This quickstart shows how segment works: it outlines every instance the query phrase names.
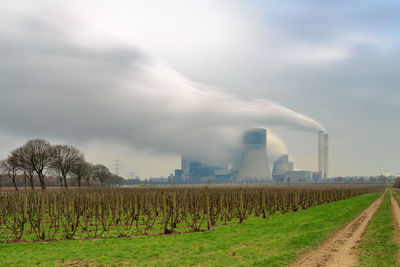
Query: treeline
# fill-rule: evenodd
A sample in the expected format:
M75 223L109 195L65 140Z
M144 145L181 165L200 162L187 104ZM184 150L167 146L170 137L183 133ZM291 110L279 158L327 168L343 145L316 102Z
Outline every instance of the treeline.
M28 186L34 189L34 184L35 177L38 181L42 190L46 190L47 180L47 176L51 174L58 178L58 183L61 188L68 188L69 180L73 179L78 186L90 186L92 181L102 186L114 186L118 184L122 184L125 180L118 176L111 173L107 167L101 164L93 164L86 161L83 153L78 149L71 145L64 145L60 144L52 145L47 141L43 139L34 139L28 141L22 146L11 151L6 159L0 160L0 188L2 178L7 177L12 183L16 191L18 191L17 178L22 176L25 188Z

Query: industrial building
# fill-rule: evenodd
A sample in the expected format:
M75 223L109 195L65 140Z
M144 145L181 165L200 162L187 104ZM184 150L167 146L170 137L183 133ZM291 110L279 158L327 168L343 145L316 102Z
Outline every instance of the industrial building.
M328 173L328 134L323 131L318 131L318 172L294 170L293 165L294 163L289 161L289 155L284 155L274 162L273 171L272 173L274 182L279 183L324 183L327 181Z
M274 162L273 167L272 175L274 182L278 182L279 183L283 182L285 177L285 173L289 172L294 170L294 163L289 161L289 156L288 154L280 157L279 159Z
M289 155L284 155L274 162L272 175L275 183L313 183L314 181L313 176L313 172L311 171L294 170L294 163L289 160Z
M208 182L227 183L234 182L238 183L261 182L272 182L272 174L269 166L267 152L267 133L266 129L257 128L247 131L242 138L242 143L243 149L241 154L235 167L231 169L205 165L202 160L194 159L182 154L181 163L181 169L175 170L175 181L182 183L201 183Z
M312 183L313 181L313 172L311 171L289 171L285 173L284 177L284 181L288 183Z
M192 158L182 155L181 162L181 169L175 170L175 181L181 183L199 184L208 183L271 183L319 183L327 181L328 173L328 134L322 131L318 131L318 172L307 171L303 170L294 170L294 162L291 161L288 154L282 156L274 162L272 173L269 166L267 150L267 130L260 128L253 128L244 133L242 140L242 153L237 157L237 161L232 168L224 168L206 165L202 160Z
M178 182L183 183L203 183L208 180L214 178L216 168L214 167L208 166L200 160L195 160L188 157L182 154L181 163L181 170L175 170L175 177Z

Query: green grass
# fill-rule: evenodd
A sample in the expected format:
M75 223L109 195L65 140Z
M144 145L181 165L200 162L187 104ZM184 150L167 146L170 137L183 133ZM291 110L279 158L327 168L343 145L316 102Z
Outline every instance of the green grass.
M359 262L360 266L397 266L397 258L396 256L398 248L395 238L396 230L392 214L390 198L390 194L388 191L385 197L375 216L373 218L369 224L360 246L360 251Z
M114 266L126 265L157 266L197 265L208 266L282 266L295 260L300 254L310 250L329 236L336 229L350 220L378 198L380 194L368 194L349 199L283 215L275 215L266 219L252 218L243 223L216 227L213 231L162 236L145 236L130 238L41 242L10 244L0 245L0 265L21 266L43 265L50 266L67 264L80 265L91 265Z

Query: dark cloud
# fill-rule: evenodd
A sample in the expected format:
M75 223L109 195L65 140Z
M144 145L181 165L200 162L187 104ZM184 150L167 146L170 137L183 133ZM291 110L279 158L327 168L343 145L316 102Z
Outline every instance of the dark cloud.
M3 134L16 135L24 137L46 136L73 142L83 143L95 140L102 140L106 142L117 142L141 149L150 149L157 153L180 153L191 154L213 161L221 160L226 161L238 145L241 133L248 128L260 126L282 125L296 129L313 132L323 128L319 123L305 116L266 100L243 101L234 96L191 81L168 67L146 56L136 48L123 46L96 48L88 44L79 44L43 22L35 21L32 25L16 28L12 35L1 34L1 82L0 119Z

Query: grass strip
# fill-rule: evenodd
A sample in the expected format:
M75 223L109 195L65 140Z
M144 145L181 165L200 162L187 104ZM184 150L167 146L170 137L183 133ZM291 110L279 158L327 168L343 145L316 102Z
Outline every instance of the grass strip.
M99 265L104 266L138 265L143 266L184 266L188 265L203 266L282 266L294 261L297 257L313 248L330 236L333 232L356 216L378 198L381 194L367 194L349 199L319 206L283 215L275 215L266 219L254 218L247 220L242 224L219 226L213 231L161 236L145 236L134 238L58 241L9 244L0 245L0 265L21 266L30 266L34 265L49 266L65 265L82 266L86 265L93 266Z
M396 230L392 213L390 197L390 193L388 191L380 207L368 226L363 238L360 246L359 265L362 266L396 266L397 260L396 255L398 248L395 238Z

